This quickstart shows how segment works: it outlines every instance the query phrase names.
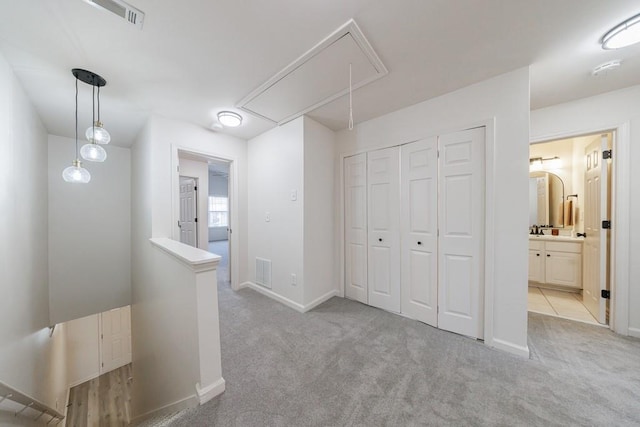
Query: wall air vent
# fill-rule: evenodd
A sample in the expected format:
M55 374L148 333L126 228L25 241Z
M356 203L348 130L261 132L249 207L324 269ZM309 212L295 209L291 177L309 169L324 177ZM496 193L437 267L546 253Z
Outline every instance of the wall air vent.
M142 11L121 0L83 0L87 3L100 9L113 13L131 24L136 26L142 31L145 15Z
M255 279L255 283L271 289L271 261L266 259L256 257L256 268Z
M333 101L349 92L349 66L352 65L353 83L354 90L385 76L388 71L359 28L354 20L350 20L334 32L242 99L237 106L243 110L281 125Z

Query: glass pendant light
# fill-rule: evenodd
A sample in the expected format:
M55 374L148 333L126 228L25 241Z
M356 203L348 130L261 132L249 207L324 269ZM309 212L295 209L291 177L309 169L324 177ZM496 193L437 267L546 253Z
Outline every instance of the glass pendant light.
M97 162L103 162L107 159L107 154L103 147L94 142L85 144L81 148L80 153L83 159L90 161Z
M75 140L76 158L73 160L72 165L64 169L62 173L62 177L66 182L75 183L86 183L90 182L91 176L88 170L82 167L82 163L78 157L78 139L77 135L78 127L78 78L76 74L75 110Z
M86 183L90 182L91 176L88 170L82 167L82 162L76 159L72 162L72 166L70 166L64 169L62 174L63 178L66 182L75 183Z
M108 144L111 139L110 135L106 129L104 128L102 123L100 120L100 86L97 86L97 104L98 118L97 120L93 119L93 125L86 130L85 135L89 142L94 142L98 144Z
M97 143L96 139L92 134L92 138L88 138L90 142L82 146L80 153L83 159L90 161L97 162L103 162L107 159L107 154L105 150ZM93 86L92 101L92 124L100 123L95 121L95 86ZM91 131L95 131L95 125L86 130L88 131L86 132L87 136ZM99 87L98 90L99 93Z

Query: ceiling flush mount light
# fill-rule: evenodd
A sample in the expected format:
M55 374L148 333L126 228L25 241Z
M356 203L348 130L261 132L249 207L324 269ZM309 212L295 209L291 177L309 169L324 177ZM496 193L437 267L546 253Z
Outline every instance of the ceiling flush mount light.
M621 65L621 61L619 60L613 60L596 66L592 71L592 75L595 76L606 74L608 72L616 69L620 67Z
M230 127L236 127L241 125L242 121L242 116L236 113L229 111L222 111L217 114L218 120L223 126Z
M603 49L619 49L640 42L640 14L633 16L612 29L604 35L601 42Z

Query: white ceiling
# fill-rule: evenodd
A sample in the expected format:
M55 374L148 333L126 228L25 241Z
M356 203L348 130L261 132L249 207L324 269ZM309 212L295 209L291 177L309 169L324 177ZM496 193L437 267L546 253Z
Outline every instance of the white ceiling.
M110 14L97 9L80 0L0 0L0 48L34 103L50 134L73 137L73 111L74 79L69 70L75 67L93 70L107 79L108 85L101 92L103 121L116 145L129 146L151 112L208 127L219 110L233 109L238 101L353 17L387 68L390 74L354 92L354 118L357 123L520 67L531 65L531 104L534 109L640 83L640 45L614 51L603 51L597 41L607 30L640 11L638 0L306 0L180 1L128 0L146 14L143 31ZM311 112L310 116L336 130L346 128L348 116L347 96ZM223 131L242 138L250 138L273 127L272 123L245 113L243 127ZM90 123L90 87L81 84L81 133ZM610 59L622 59L624 65L615 72L596 77L589 75L592 68Z

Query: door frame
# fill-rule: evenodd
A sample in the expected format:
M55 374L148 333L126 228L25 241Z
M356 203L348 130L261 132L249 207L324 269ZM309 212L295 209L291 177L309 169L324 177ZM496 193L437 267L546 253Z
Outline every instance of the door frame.
M344 193L344 158L375 150L399 146L432 137L481 127L485 127L485 193L484 204L485 208L484 229L484 282L482 291L484 303L479 313L483 323L485 345L498 348L527 357L529 353L528 348L515 348L511 345L506 345L498 340L494 340L493 327L494 303L494 280L495 250L494 239L487 237L495 235L495 149L496 139L495 135L496 121L495 117L489 119L471 122L466 125L438 129L410 140L392 141L388 144L364 148L339 154L339 166L338 199L337 203L339 220L336 232L338 245L337 251L339 271L338 290L340 298L345 296L345 236ZM524 306L526 312L526 302Z
M176 144L171 144L171 174L172 226L172 239L179 241L179 228L177 224L179 217L179 152L200 158L204 161L211 160L217 160L229 162L229 192L230 204L229 227L230 231L229 244L230 248L229 253L229 273L231 277L231 287L234 291L239 289L239 253L240 247L239 230L236 229L239 223L238 194L238 167L237 158L230 156L204 150L189 148Z
M629 326L629 267L630 263L629 254L630 238L629 234L630 226L630 198L630 121L617 123L610 126L580 129L541 136L529 140L530 144L540 143L569 138L608 132L613 132L612 151L613 151L612 162L613 170L611 188L611 218L612 224L610 261L612 266L609 278L611 286L611 301L610 306L609 329L619 334L640 337L640 330L632 330Z

